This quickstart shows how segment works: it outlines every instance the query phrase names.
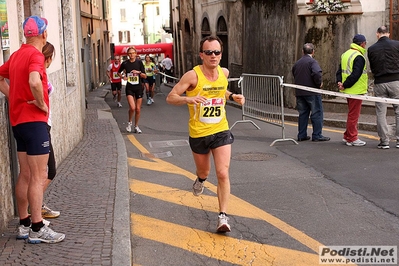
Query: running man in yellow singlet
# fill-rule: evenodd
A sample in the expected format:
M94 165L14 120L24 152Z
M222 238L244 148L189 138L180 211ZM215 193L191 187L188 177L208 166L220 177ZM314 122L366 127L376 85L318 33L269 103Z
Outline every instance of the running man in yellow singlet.
M212 153L218 182L217 191L219 206L219 210L217 232L228 232L231 230L226 212L230 193L229 166L230 166L231 148L234 138L229 129L228 122L226 118L225 105L227 99L231 100L243 105L245 101L244 95L234 94L227 90L228 83L227 78L229 74L228 69L219 66L223 47L222 41L218 37L208 36L200 41L200 56L202 64L185 73L169 94L166 99L169 104L176 105L183 105L187 103L190 115L189 124L189 141L196 167L197 178L193 185L193 195L198 196L204 191L204 182L207 178L210 171L211 163L210 159ZM182 96L184 92L186 96Z

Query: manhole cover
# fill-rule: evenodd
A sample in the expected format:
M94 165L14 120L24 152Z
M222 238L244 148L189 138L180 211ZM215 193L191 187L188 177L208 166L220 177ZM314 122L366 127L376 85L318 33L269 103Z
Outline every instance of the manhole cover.
M277 157L277 155L276 154L264 153L240 153L233 156L232 157L233 160L242 161L264 161L272 159Z

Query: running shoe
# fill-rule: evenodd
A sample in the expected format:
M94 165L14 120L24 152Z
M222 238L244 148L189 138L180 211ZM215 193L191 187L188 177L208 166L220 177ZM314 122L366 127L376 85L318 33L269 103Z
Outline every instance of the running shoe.
M52 218L56 218L60 216L60 212L59 211L55 211L51 209L47 206L44 204L43 203L42 210L41 209L42 216L43 218L47 218L51 219Z
M222 213L223 214L219 214L218 219L218 223L217 232L230 232L231 230L230 225L228 223L229 218L228 218L226 214Z
M149 98L148 97L147 104L147 105L151 105L152 103L151 99Z
M134 128L134 132L138 134L141 134L142 132L138 126L135 126Z
M47 226L45 224L38 232L34 232L31 228L29 232L28 243L37 244L42 242L49 243L55 243L60 242L65 239L65 234L55 232Z
M344 143L348 146L362 146L366 145L366 142L359 139L354 140L356 141L350 142L349 142Z
M23 225L19 225L17 234L16 238L19 239L27 239L29 236L29 232L30 228L29 226L27 227Z
M118 109L119 108L123 107L122 106L122 105L119 101L117 104Z
M132 122L128 122L128 124L126 128L127 132L129 132L130 133L132 129Z
M152 97L150 98L152 103L154 103L154 99Z
M379 143L377 147L377 148L382 149L389 149L390 148L389 144L387 144Z
M198 178L197 178L194 183L193 186L193 192L194 196L198 196L202 194L204 190L204 185L203 183L205 182L200 182Z
M396 148L399 148L399 141L397 142L396 143Z

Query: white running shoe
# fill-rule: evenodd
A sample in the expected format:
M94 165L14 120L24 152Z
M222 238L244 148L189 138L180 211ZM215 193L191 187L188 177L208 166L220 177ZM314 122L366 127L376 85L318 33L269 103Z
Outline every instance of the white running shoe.
M147 105L151 105L152 103L151 99L149 98L148 97L147 104Z
M126 128L126 131L130 133L132 129L132 122L128 122L128 124Z
M229 218L224 214L219 214L218 217L218 223L217 232L230 232L231 230L230 225L228 223Z
M47 226L45 224L38 232L34 232L31 228L30 230L28 239L28 243L37 244L42 242L49 243L55 243L60 242L65 239L65 234L55 232Z
M366 142L359 139L354 140L356 141L350 142L349 142L344 143L348 146L362 146L366 145Z
M119 108L123 107L122 106L122 105L119 101L117 104L118 109Z
M193 185L193 192L194 196L198 196L202 194L204 190L204 184L205 180L204 182L200 182L198 178L198 176Z
M134 128L134 132L138 134L141 134L142 132L138 126L135 126Z
M154 99L152 97L150 98L152 103L154 103Z

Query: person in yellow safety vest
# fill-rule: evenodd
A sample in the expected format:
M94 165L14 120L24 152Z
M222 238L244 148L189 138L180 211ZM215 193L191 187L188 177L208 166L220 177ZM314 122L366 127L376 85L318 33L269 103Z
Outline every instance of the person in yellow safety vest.
M341 62L336 73L336 79L339 90L344 93L349 94L362 95L367 93L368 85L368 78L366 70L366 61L365 56L366 50L365 48L367 43L364 35L356 34L354 37L349 49L341 55ZM348 146L362 146L366 145L366 142L359 139L358 136L358 130L357 125L361 110L362 100L357 99L347 98L348 108L348 113L347 117L346 130L344 133L343 142Z

